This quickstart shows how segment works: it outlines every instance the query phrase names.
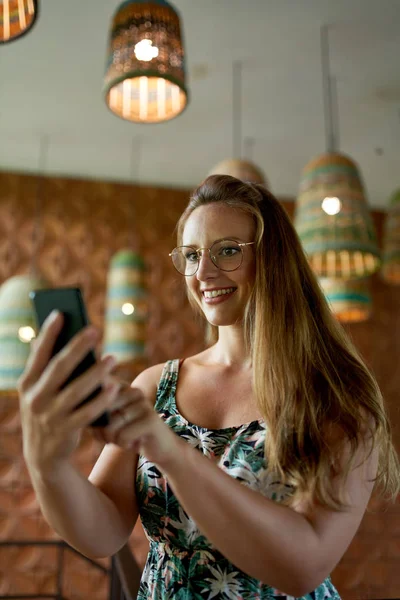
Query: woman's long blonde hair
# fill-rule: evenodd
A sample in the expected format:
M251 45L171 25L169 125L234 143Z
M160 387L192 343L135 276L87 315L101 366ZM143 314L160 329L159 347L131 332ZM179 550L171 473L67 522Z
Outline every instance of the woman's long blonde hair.
M246 310L244 323L246 339L252 358L255 396L259 410L267 426L265 449L269 468L278 474L283 484L293 486L294 492L288 503L307 497L335 510L345 509L343 490L335 493L331 484L335 468L335 450L328 441L330 430L341 431L340 439L348 441L349 459L341 468L344 482L352 467L358 445L365 442L368 427L370 448L379 447L379 466L375 482L382 493L394 499L399 491L400 470L397 455L392 444L390 426L377 382L331 311L316 278L309 265L296 232L285 210L272 194L263 186L244 182L229 176L214 175L207 178L193 193L186 209L179 220L177 229L179 244L188 217L199 206L220 202L252 215L256 225L256 279ZM210 326L209 342L218 340L218 328ZM189 294L192 306L198 307Z

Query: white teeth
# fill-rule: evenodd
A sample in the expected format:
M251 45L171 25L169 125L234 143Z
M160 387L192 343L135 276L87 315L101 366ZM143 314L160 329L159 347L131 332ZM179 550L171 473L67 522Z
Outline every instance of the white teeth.
M226 289L217 290L209 291L203 291L205 298L213 298L218 296L227 294L228 293L232 293L234 290L234 288L230 288Z

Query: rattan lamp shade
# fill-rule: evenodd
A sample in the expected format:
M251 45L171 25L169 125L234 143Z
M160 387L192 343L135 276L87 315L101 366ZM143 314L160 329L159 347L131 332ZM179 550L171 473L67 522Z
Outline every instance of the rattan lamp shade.
M340 153L333 152L322 155L313 160L304 168L301 179L295 214L295 226L314 272L320 277L347 279L364 277L373 274L380 266L380 256L373 223L368 207L358 168L354 161ZM339 200L341 207L337 214L327 214L322 208L322 203L327 199Z
M103 353L114 355L118 363L122 363L143 358L145 354L147 310L147 292L145 282L145 267L142 257L130 250L121 250L112 258L108 275L106 306L106 316L104 336Z
M24 35L33 27L38 15L38 0L0 0L0 43L7 43L17 39Z
M129 121L144 123L155 123L169 120L180 114L188 103L188 93L186 85L185 58L181 33L179 16L173 7L165 0L130 0L122 3L114 15L110 37L104 87L107 105L114 114Z
M229 175L237 178L243 181L260 184L267 186L267 182L264 173L255 165L250 161L238 159L226 159L217 164L207 175Z
M392 196L390 200L384 228L383 243L383 258L381 275L386 282L395 285L400 285L400 188Z
M340 322L347 323L363 322L369 319L372 312L372 301L369 278L365 278L349 280L330 279L326 278L319 278L320 284L329 303L333 312Z
M15 390L17 382L24 369L30 350L29 338L24 343L19 336L26 331L22 328L31 328L36 332L36 326L32 304L29 295L30 290L43 288L45 284L41 279L25 275L23 276L16 276L6 280L0 288L0 390L5 391Z

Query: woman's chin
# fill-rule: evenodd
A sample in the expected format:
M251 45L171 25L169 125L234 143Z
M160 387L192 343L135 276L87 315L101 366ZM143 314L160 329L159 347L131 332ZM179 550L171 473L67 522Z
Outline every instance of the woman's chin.
M234 315L217 315L206 312L205 317L210 325L214 326L219 327L231 326L240 324L242 321L242 317L238 317L238 315L232 316Z

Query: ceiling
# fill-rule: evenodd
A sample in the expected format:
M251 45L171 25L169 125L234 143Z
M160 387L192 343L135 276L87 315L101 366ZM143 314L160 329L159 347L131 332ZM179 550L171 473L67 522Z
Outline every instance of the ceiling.
M279 196L296 196L301 169L313 157L325 150L320 38L321 25L328 26L332 75L336 78L340 123L340 149L359 163L371 206L384 209L389 196L400 184L400 0L173 0L173 4L180 12L186 45L190 102L184 113L170 122L151 125L132 124L115 117L106 107L101 91L109 24L119 0L42 0L40 19L26 37L0 48L0 169L10 171L43 172L47 174L121 181L133 181L165 187L194 187L217 162L232 155L232 61L242 62L242 109L243 155L257 163L265 172L273 191ZM40 166L40 140L45 135L49 143L44 163Z

